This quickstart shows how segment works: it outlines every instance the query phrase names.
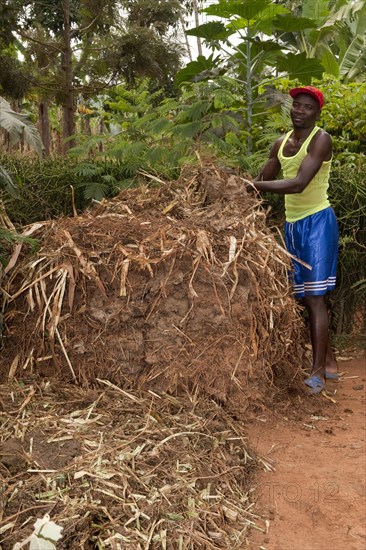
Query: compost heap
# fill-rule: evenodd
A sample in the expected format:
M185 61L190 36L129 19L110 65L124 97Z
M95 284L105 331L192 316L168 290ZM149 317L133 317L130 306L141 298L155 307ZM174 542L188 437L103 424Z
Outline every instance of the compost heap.
M10 550L16 542L25 545L35 523L47 514L63 531L56 548L68 550L91 550L95 548L140 550L172 548L195 550L251 548L251 528L267 529L255 512L253 500L256 468L272 469L272 465L249 450L244 420L283 398L288 406L288 391L297 387L303 357L302 324L287 282L289 259L278 236L266 227L266 214L258 198L246 193L241 178L207 162L198 169L186 169L178 181L126 191L112 201L104 201L83 215L36 224L24 232L37 237L41 249L31 258L23 255L19 244L5 269L2 286L5 307L0 394L0 548ZM146 175L153 183L158 178Z
M116 198L104 201L82 215L40 223L29 229L42 244L35 258L20 260L16 254L9 263L3 285L6 307L1 373L3 377L17 378L35 374L71 379L85 387L93 387L106 381L126 390L144 388L176 394L187 392L210 396L226 406L234 414L244 416L247 407L267 406L278 393L296 387L303 361L302 323L288 284L289 258L278 235L266 226L266 214L258 198L247 193L240 176L207 162L199 168L186 168L177 182L165 183L150 175L154 187L147 185L123 192Z

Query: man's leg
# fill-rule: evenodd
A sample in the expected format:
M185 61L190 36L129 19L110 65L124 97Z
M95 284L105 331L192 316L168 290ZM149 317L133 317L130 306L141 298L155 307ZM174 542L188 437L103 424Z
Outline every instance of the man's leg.
M329 333L328 336L328 342L326 356L326 372L331 378L338 379L338 370L337 363L334 357L329 338Z
M302 299L302 303L306 308L308 312L311 338L313 353L313 361L312 374L317 374L323 379L326 373L335 377L337 374L337 364L331 346L329 336L329 318L324 296L307 296Z
M325 298L322 294L321 296L307 296L302 299L303 303L307 310L309 318L310 332L313 354L313 358L312 375L315 374L323 380L325 379L325 373L328 345L328 325L329 325L327 308L325 302Z

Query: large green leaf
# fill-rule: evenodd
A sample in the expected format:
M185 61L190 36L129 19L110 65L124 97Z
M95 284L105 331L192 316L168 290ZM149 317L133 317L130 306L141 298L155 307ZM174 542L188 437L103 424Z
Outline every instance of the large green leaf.
M306 55L303 51L301 54L296 54L290 53L282 57L278 57L278 69L280 72L287 73L291 79L298 79L303 84L310 84L313 77L315 78L321 79L324 69L319 60L315 59L307 59Z
M356 2L354 6L359 5L359 10L357 10L357 15L356 34L366 35L366 3L363 1L359 2Z
M286 32L294 32L303 30L307 29L316 28L317 25L313 19L302 17L295 17L290 14L285 14L283 15L277 15L273 22L273 26L277 29Z
M278 43L274 42L270 40L266 41L258 40L250 40L251 46L250 52L251 56L251 63L252 71L255 71L258 75L264 68L264 66L271 66L275 65L277 56L284 50L284 47ZM246 52L247 44L245 40L235 47L235 53L231 59L237 61L242 68L246 62L246 58L247 50Z
M237 15L247 21L253 19L268 6L272 4L272 0L220 0L217 4L213 4L201 11L214 16L225 18L230 18L235 15Z
M349 19L350 17L355 15L362 23L363 27L365 24L365 17L366 5L363 0L356 2L348 2L344 5L338 10L334 13L324 22L323 27L329 26L333 26L336 22L343 22Z
M331 50L328 48L324 50L324 53L321 60L322 66L323 66L326 73L334 76L337 78L339 77L340 69L338 61L335 57Z
M16 196L16 185L8 171L6 170L0 165L0 186L5 188L12 196Z
M202 38L206 40L224 40L232 34L233 34L233 31L227 29L223 23L218 21L211 21L188 30L186 32L187 35L196 36Z
M309 18L321 23L327 19L329 15L329 0L304 0L302 7L302 13L303 17Z
M353 40L345 53L340 65L340 72L341 76L346 76L349 80L351 72L354 74L358 74L360 72L365 72L365 68L366 48L365 39L363 36L357 35Z
M273 30L273 22L276 15L284 15L289 13L285 7L276 4L268 7L257 13L254 18L250 19L243 17L232 17L230 22L226 26L226 28L238 33L242 30L250 31L250 35L253 36L262 33L269 35L271 35Z
M212 54L207 58L204 56L198 56L196 60L189 63L181 70L176 74L175 79L177 85L179 86L185 82L196 81L196 82L217 76L220 74L221 70L218 66L218 62L220 61L220 57L213 58Z
M18 113L14 111L6 100L0 97L0 127L7 131L12 145L18 143L22 137L26 143L40 155L41 155L43 147L42 141L38 130L34 124L29 120L28 116L22 113Z
M270 52L279 51L277 50L283 51L284 47L278 42L277 42L270 40L262 40L259 38L254 40L250 39L250 41L252 44L252 50L254 54L256 54L262 51L263 52ZM237 48L244 52L243 45L245 45L245 41Z

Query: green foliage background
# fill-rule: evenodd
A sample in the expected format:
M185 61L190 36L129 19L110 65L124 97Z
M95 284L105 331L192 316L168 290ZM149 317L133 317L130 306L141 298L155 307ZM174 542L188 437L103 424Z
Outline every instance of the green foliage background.
M120 163L110 160L96 160L92 162L81 162L76 159L62 157L41 159L28 157L1 155L0 163L12 177L15 187L15 192L11 194L3 191L1 196L8 215L16 226L28 225L37 221L63 216L73 215L73 202L77 211L81 212L90 205L92 200L100 200L105 197L113 197L123 189L135 183L126 177L127 175Z

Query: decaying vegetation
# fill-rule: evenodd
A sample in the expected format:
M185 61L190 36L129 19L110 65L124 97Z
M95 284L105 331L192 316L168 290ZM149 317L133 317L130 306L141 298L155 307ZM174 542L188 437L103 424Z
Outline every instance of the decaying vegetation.
M0 397L6 411L1 413L0 477L2 481L0 527L4 550L30 533L34 519L48 513L63 529L63 536L57 547L70 549L109 548L127 548L133 550L152 548L243 548L252 525L264 528L254 513L251 498L254 472L257 466L271 468L270 464L253 455L248 449L244 424L235 422L212 400L184 400L162 393L148 392L136 394L105 386L103 391L89 391L69 385L57 387L48 383L26 386L12 385L10 394L3 388Z
M24 373L44 372L72 379L84 385L94 385L96 378L105 378L124 387L162 387L170 392L182 387L191 392L198 388L224 401L240 401L241 411L257 384L262 394L267 386L272 393L281 381L287 386L296 376L301 358L301 322L287 282L288 256L278 239L266 226L266 216L257 199L245 193L240 178L209 164L183 175L180 181L155 188L143 187L123 193L115 199L104 202L83 215L51 221L35 227L33 236L41 240L41 247L36 257L11 260L3 290L7 302L5 344L2 369L11 377Z
M7 525L4 549L31 530L31 518L48 513L65 528L64 548L242 548L255 518L251 513L250 488L251 473L260 460L249 452L245 439L245 419L298 388L304 353L302 321L286 280L290 261L279 236L266 226L266 214L257 198L246 193L239 176L207 162L198 169L185 169L179 181L151 186L157 178L144 174L150 185L121 193L120 197L98 204L83 215L43 222L27 229L41 244L33 258L22 256L19 246L7 267L3 285L5 320L1 374L10 380L11 393L1 396L4 407L0 472L4 486L2 526Z

